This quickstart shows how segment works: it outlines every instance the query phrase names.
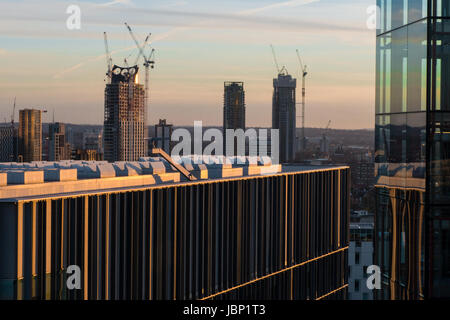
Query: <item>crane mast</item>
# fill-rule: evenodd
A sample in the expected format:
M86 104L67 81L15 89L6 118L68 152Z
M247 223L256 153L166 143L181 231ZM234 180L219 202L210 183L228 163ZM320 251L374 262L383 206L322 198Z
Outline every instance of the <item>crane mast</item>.
M107 63L107 72L106 74L108 79L107 82L110 83L111 83L112 73L112 60L111 55L109 49L108 43L107 36L106 32L104 32L104 40L105 48Z
M305 130L305 108L306 88L305 90L306 75L308 74L306 70L307 70L306 66L303 66L303 65L299 52L298 48L296 51L299 64L301 70L302 82L302 103L301 101L302 109L302 114L301 119L302 117L301 138L301 150L305 150L306 145Z
M14 99L13 110L11 116L11 126L14 127L14 120L16 105L16 96Z
M136 64L141 56L142 56L144 60L145 74L144 100L144 134L147 139L148 135L148 129L147 125L149 97L149 69L154 67L154 60L152 60L154 53L154 48L148 56L146 56L144 51L150 37L151 33L146 37L142 46L140 45L133 32L130 26L125 22L125 25L129 32L131 37L135 43L139 51L138 57L136 58ZM147 151L147 145L146 148Z
M270 47L271 47L274 63L277 70L277 74L280 74L281 70L280 70L276 55L276 53L273 45L271 43Z

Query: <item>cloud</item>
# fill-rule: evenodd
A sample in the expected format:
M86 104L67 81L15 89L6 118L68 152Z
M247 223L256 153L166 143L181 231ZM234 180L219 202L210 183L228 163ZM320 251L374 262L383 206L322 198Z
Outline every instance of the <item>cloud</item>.
M0 55L4 55L8 53L7 52L5 49L0 48Z
M154 9L131 6L118 6L111 3L132 3L128 0L121 0L104 3L100 5L91 2L83 4L83 24L90 25L122 25L124 16L135 25L146 26L150 25L157 26L170 26L174 28L174 32L169 32L172 34L200 27L206 27L214 29L259 28L265 28L271 30L285 29L289 31L298 30L329 31L336 32L343 31L366 32L365 25L344 24L328 20L310 20L303 18L290 18L271 15L262 16L257 14L275 8L289 8L309 4L321 0L292 0L247 10L243 10L232 13L188 11L179 9ZM39 7L36 2L31 2L35 5L22 5L18 8L14 8L11 4L0 4L0 24L3 30L0 34L8 29L8 35L21 33L20 30L10 28L6 20L23 21L37 21L42 23L49 22L62 22L60 11L64 7L64 3L56 3L46 0L47 10L43 14L35 15ZM55 34L56 29L46 29L47 37ZM175 3L183 3L183 1L175 1ZM34 34L39 31L32 29ZM4 26L1 19L5 20ZM56 37L61 36L57 33Z
M241 15L250 15L261 12L273 9L276 9L286 7L295 7L312 3L318 2L321 0L290 0L292 1L288 1L277 3L275 3L261 7L256 8L247 10L240 11L238 14Z
M100 4L96 6L103 7L107 7L112 6L118 4L126 5L130 6L133 5L132 1L130 0L116 0L109 2Z
M165 7L177 7L184 6L189 4L188 2L184 0L179 0L181 1L175 1L171 3L166 4Z
M89 63L101 60L101 59L105 59L106 61L106 53L101 55L93 57L68 68L65 69L53 75L53 79L58 79L62 77L62 76L66 74L74 71L80 68ZM128 51L137 48L134 46L130 46L132 47L126 47L112 51L110 53L111 55L119 53Z
M145 25L149 15L155 16L157 20L151 20L155 23L160 19L167 21L171 17L176 17L176 20L187 19L193 19L194 22L182 24L164 33L153 35L151 39L153 43L193 29L202 27L217 28L222 27L218 21L223 21L223 27L230 25L230 21L234 21L233 27L241 27L250 26L254 28L255 26L262 27L268 25L272 30L275 28L283 28L293 30L299 29L304 30L316 30L366 32L367 30L352 26L341 25L319 21L302 21L263 16L258 16L258 13L277 8L295 7L317 2L321 0L295 0L280 2L248 10L244 10L233 13L188 12L179 10L149 9L133 7L120 8L112 7L113 3L132 3L128 0L122 0L102 4L105 8L100 12L101 16L95 14L90 17L89 22L93 23L100 21L105 22L100 18L108 15L103 10L130 14L137 13L140 19L134 19L136 25L140 23ZM53 78L59 78L66 74L76 70L89 63L97 61L105 58L105 54L89 59L66 69L54 75ZM128 47L117 50L111 53L116 53L128 51L135 47ZM177 4L182 5L185 1L177 1L172 4ZM114 25L118 22L112 22Z

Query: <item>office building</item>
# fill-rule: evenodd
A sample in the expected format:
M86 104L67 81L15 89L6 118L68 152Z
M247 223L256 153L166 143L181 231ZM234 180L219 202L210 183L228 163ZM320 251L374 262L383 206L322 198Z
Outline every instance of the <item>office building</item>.
M380 265L382 278L382 290L375 290L376 299L422 299L450 297L450 98L448 91L450 84L450 53L448 28L450 13L450 1L391 1L377 0L381 13L381 24L377 34L376 99L376 140L375 161L377 206L375 232L375 264Z
M147 155L147 147L145 121L145 106L144 99L145 95L144 86L138 83L138 66L124 68L114 65L112 72L111 83L106 84L105 95L104 132L104 158L108 161L135 161L142 157Z
M296 143L296 79L293 79L284 68L279 74L277 79L273 79L273 88L272 123L272 129L279 129L279 155L280 163L292 161L295 159Z
M48 149L49 151L48 156L48 160L51 161L70 160L71 156L71 149L69 143L68 145L65 129L65 125L62 123L50 123L49 126L49 134Z
M76 149L71 151L71 160L75 160L96 161L102 161L103 159L103 154L97 152L97 150L91 149Z
M35 109L25 109L19 111L19 128L18 133L19 151L18 160L23 162L40 161L42 160L42 111Z
M373 300L373 290L369 289L367 285L367 281L369 276L367 272L367 268L373 265L373 248L374 216L366 211L356 211L351 213L350 224L349 265L349 271L348 276L349 280L348 297L349 300Z
M98 154L102 154L103 152L103 136L101 131L99 132L93 131L91 132L83 132L83 141L82 146L84 150L93 150L97 152Z
M16 149L17 147L17 129L12 126L8 124L9 125L0 125L0 162L10 162L17 161Z
M172 149L173 145L171 139L172 134L173 130L173 125L167 123L166 119L159 119L159 123L154 126L155 133L153 141L153 147L159 148L164 150L166 153L171 154Z
M246 125L245 95L244 86L244 82L224 82L224 95L223 118L224 151L224 154L226 154L226 149L233 150L233 155L238 155L237 145L236 141L227 141L226 136L226 130L231 129L235 130L237 129L241 129L245 131Z
M162 158L150 157L133 162L82 162L36 163L35 169L3 166L0 175L7 183L0 192L0 297L7 299L222 299L343 299L347 293L347 268L350 177L348 167L311 167L275 165L261 158L256 165L242 164L227 165L224 158L211 157L209 164L194 165L184 161L184 172ZM70 264L80 266L81 290L66 290L67 268ZM183 177L186 169L190 180Z

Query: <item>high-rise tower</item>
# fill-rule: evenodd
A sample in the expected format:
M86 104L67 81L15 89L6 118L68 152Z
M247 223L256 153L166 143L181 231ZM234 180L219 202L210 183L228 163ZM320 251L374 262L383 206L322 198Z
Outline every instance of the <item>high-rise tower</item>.
M16 161L16 139L17 135L16 134L16 130L13 126L7 125L0 125L0 162L9 162Z
M105 94L104 135L104 159L110 161L135 161L142 157L147 155L147 147L145 139L145 105L144 101L145 93L144 86L138 83L138 66L129 67L125 68L114 65L112 69L111 82L106 85Z
M375 235L375 264L381 267L382 290L374 290L379 299L405 299L450 298L450 97L449 93L450 83L450 36L448 32L450 13L450 2L425 0L411 1L397 1L377 0L382 20L377 33L376 101L376 144L375 161L377 201Z
M235 155L237 151L236 149L236 145L231 141L227 143L226 138L226 130L231 129L235 130L237 129L241 129L245 131L245 99L244 82L224 82L224 96L223 119L224 150L226 152L228 144L232 149L234 145L234 149Z
M19 111L19 159L25 162L38 161L42 161L42 111L35 109L25 109Z
M245 129L245 97L244 86L243 82L224 82L224 102L223 129Z
M62 123L53 123L49 125L49 151L48 160L51 161L70 160L70 146L67 142L65 129L65 125Z
M272 117L272 129L279 129L279 156L280 162L287 162L292 161L295 157L296 129L296 79L293 79L284 68L278 75L278 79L273 79L273 85L274 89L273 94ZM272 145L277 142L272 141Z

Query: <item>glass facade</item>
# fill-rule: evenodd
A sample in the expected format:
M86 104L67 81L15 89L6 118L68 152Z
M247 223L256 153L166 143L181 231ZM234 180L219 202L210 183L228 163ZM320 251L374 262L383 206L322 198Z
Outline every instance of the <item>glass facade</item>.
M450 112L450 1L440 0L377 0L381 19L377 32L376 83L376 117L375 132L376 140L375 167L377 198L375 245L375 263L381 266L384 286L378 294L378 299L414 299L450 297Z
M350 207L350 170L346 166L308 171L295 171L221 179L149 185L133 185L126 187L134 177L121 177L121 188L110 188L111 184L104 185L103 189L53 194L43 191L37 195L13 200L0 193L0 299L13 299L166 300L195 300L199 299L230 300L332 300L346 298L348 283L347 268L348 262ZM81 272L81 290L67 290L67 267L78 265ZM62 182L69 191L78 181Z

